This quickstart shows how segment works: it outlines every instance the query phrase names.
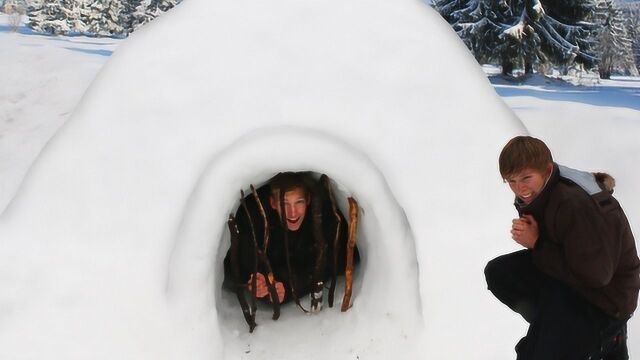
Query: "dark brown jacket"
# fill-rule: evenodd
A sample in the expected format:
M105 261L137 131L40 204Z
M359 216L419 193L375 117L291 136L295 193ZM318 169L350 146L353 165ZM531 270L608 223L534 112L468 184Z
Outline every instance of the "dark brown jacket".
M540 236L533 251L534 263L543 272L567 284L583 296L586 300L600 308L613 317L620 319L630 316L636 308L640 286L640 261L637 254L635 241L627 219L617 200L612 195L612 189L608 189L602 182L597 183L592 175L591 191L585 183L583 176L581 180L566 178L564 173L579 173L574 170L562 167L563 171L554 163L554 170L544 189L533 202L527 205L516 202L516 207L520 214L532 214L539 224Z
M312 289L312 280L318 248L313 236L312 209L308 208L307 213L298 231L288 231L289 255L289 261L297 295L301 297L309 293ZM269 203L270 190L268 184L257 190L267 216L269 225L269 245L266 252L276 280L282 282L285 287L285 302L292 300L290 275L287 266L287 259L284 241L284 231L277 212L270 208ZM243 210L239 209L236 214L237 224L240 231L239 238L238 256L239 276L238 282L243 284L247 282L253 270L254 258L254 249L250 235L250 228L249 221ZM327 240L333 240L336 229L336 220L330 206L330 201L327 194L323 192L320 198L323 202L322 228L327 242L326 255L323 280L329 279L333 271L333 260L334 247ZM338 209L341 220L336 269L338 275L343 275L345 270L346 245L348 236L347 227L347 221ZM255 228L256 240L261 249L263 246L264 224L258 210L257 203L251 194L245 199ZM231 251L229 250L224 260L224 278L223 287L231 290L235 288L235 283L231 263ZM354 263L359 263L359 254L356 246L354 253ZM258 271L266 275L267 270L260 265Z

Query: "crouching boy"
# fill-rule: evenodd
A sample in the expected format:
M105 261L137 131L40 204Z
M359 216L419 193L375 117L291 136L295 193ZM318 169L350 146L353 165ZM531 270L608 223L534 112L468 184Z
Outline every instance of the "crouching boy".
M512 221L512 239L526 249L492 259L484 269L489 290L503 303L519 314L530 324L526 335L516 346L517 360L581 359L628 359L626 344L626 323L636 308L640 283L640 264L633 235L626 217L617 200L612 196L614 180L606 174L594 174L570 169L554 163L549 149L541 140L526 136L518 136L509 141L500 154L499 165L501 176L515 194L515 206L520 216Z

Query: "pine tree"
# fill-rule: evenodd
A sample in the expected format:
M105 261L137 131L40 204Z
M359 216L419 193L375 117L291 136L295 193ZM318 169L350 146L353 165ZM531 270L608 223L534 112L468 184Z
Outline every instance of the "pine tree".
M33 0L28 9L29 20L28 24L34 31L43 33L60 35L74 33L95 36L125 36L139 27L174 7L179 2L176 0Z
M152 0L152 6L155 2L155 6L162 12L166 12L168 11L177 5L178 1L179 0Z
M480 63L489 63L501 65L505 74L509 74L517 65L528 73L532 71L534 64L550 62L559 65L577 62L590 66L595 59L590 49L591 45L590 35L594 25L588 22L596 7L591 0L562 0L542 3L538 0L435 0L435 7L453 27Z
M150 7L151 0L141 0L139 4L135 7L130 16L130 25L131 31L135 31L136 29L149 22L153 20L156 17L148 11L149 5Z
M88 34L95 36L122 36L126 34L125 30L123 26L122 14L123 5L120 0L92 0L94 1L88 4L87 18L85 22L87 26L86 30Z
M181 2L178 0L141 0L138 6L136 7L131 16L131 23L132 31L151 21L174 7Z
M53 35L67 34L70 30L67 21L62 2L58 0L40 0L42 1L35 2L35 1L28 6L27 13L29 19L27 25L35 32Z
M31 3L28 9L29 21L29 25L34 31L49 34L61 35L76 34L84 34L87 30L88 10L86 0L39 0L41 1Z
M122 3L123 6L121 20L122 18L122 26L126 34L131 33L135 28L134 23L136 19L135 16L137 9L143 1L141 0L123 0Z
M633 58L637 72L640 73L640 3L635 7L630 7L626 9L627 17L626 26L628 35L631 41L631 45L632 53Z
M631 45L631 40L628 35L620 9L614 4L613 0L598 0L597 17L600 28L596 35L597 43L596 52L599 59L598 66L598 70L601 78L608 79L615 70L624 71L628 71L635 65L634 63Z
M64 14L67 23L68 29L67 33L71 33L84 34L86 31L86 25L85 21L87 12L85 0L62 0L61 3L62 6L61 9Z

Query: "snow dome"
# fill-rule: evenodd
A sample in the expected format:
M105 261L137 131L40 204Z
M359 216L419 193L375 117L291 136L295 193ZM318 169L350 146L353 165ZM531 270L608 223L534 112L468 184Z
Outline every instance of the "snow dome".
M498 354L510 354L517 333L495 342L494 334L505 334L510 316L487 293L482 270L487 260L509 249L508 233L512 201L497 172L497 153L510 137L525 131L523 125L500 101L470 54L444 21L421 1L325 1L189 0L126 40L97 78L73 116L45 148L16 197L0 219L0 235L10 258L1 273L22 280L7 299L29 299L4 313L0 333L0 356L4 358L42 358L52 354L62 359L185 359L287 359L426 358L495 359ZM316 316L304 316L293 307L284 307L280 321L272 322L267 311L259 312L258 329L249 335L235 300L221 290L222 259L228 246L225 218L238 207L238 190L263 183L279 171L303 171L327 174L336 182L341 199L354 195L361 207L359 244L363 259L358 271L351 310L326 309Z

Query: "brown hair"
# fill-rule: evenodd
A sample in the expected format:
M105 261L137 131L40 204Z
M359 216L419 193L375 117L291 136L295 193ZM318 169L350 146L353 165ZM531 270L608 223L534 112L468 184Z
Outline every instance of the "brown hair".
M528 136L518 136L513 138L505 145L500 154L499 159L499 168L502 178L505 179L509 176L519 172L527 168L531 168L539 171L544 174L549 164L553 162L552 156L550 150L544 142L536 138Z
M306 197L310 198L311 189L309 176L305 173L297 172L282 172L273 177L269 182L271 193L274 199L278 199L281 192L285 193L296 189L302 189Z

